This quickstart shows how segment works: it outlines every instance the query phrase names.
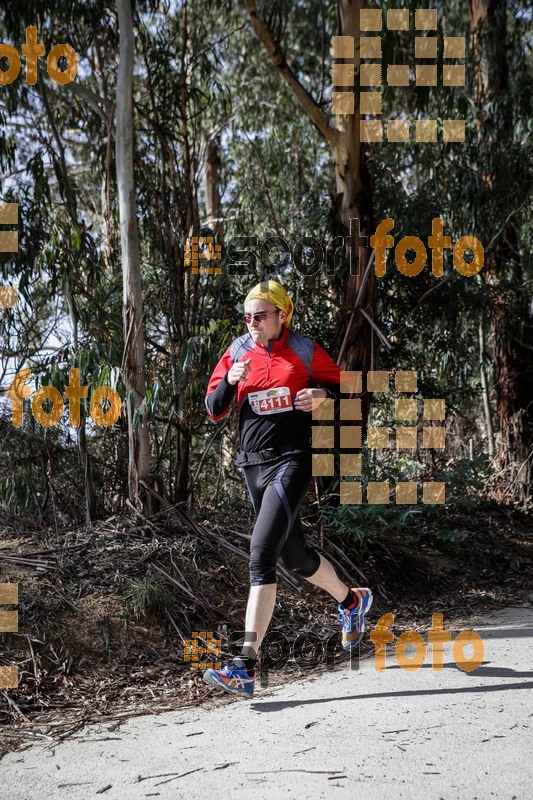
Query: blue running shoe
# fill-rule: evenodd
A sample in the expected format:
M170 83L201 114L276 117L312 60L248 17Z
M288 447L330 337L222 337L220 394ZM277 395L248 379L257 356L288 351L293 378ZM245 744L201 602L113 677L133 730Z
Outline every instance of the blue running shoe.
M249 699L253 698L255 681L255 671L251 677L247 670L243 668L243 663L236 659L236 661L228 663L220 669L209 669L204 672L203 679L208 685L213 686L229 693L239 695Z
M373 599L372 591L367 588L353 588L352 591L359 600L358 604L354 608L346 609L340 604L338 606L339 615L338 620L342 625L342 645L344 649L349 650L359 644L363 636L364 630L364 617L371 607Z

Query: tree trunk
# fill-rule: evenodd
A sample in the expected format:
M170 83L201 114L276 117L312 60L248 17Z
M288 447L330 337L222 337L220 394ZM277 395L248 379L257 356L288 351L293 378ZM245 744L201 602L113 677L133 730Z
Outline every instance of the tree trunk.
M86 522L90 523L96 519L97 513L97 500L93 477L91 459L87 448L86 433L86 415L84 407L80 402L80 423L77 429L77 437L78 453L83 472L83 478L86 504L85 509ZM78 349L78 312L76 307L72 273L69 273L67 280L66 296L71 322L71 347L73 361Z
M120 41L120 50L116 97L116 161L123 276L123 316L125 341L122 366L125 374L129 443L128 489L130 502L145 507L140 494L139 480L146 480L150 466L150 447L149 430L145 419L133 430L134 411L142 404L146 391L144 336L142 320L143 304L140 265L140 251L136 212L136 205L133 163L133 92L134 36L132 12L130 0L117 0Z
M375 230L370 179L360 138L360 112L355 102L355 114L337 115L337 126L338 136L333 149L336 177L336 196L339 213L339 227L334 234L343 236L348 244L345 250L347 256L351 254L351 269L345 274L342 290L342 305L349 314L345 328L345 340L339 360L342 370L361 370L365 376L369 370L378 369L376 361L379 341L375 337L372 327L355 307L363 309L377 323L377 306L375 273L372 267L365 281L371 250L368 246L360 247L360 237L369 237ZM359 63L359 20L361 4L360 0L338 0L338 35L355 37L355 68L357 74ZM370 406L371 396L363 382L362 408L363 434L366 428Z
M220 155L220 142L219 137L210 137L206 149L206 162L205 185L207 224L217 238L217 242L222 244L224 237L224 230L222 220L222 204L221 202L219 172L221 164Z
M40 89L47 116L54 137L56 148L56 155L63 180L63 190L66 202L66 206L73 228L79 231L80 227L78 219L76 194L68 172L65 150L58 131L48 99L44 83ZM86 416L83 406L80 404L80 424L77 430L77 438L78 452L83 472L83 478L86 501L86 522L93 522L96 518L96 494L93 479L91 461L86 442ZM75 300L75 292L73 266L68 265L65 286L65 296L69 311L71 322L71 349L74 357L78 347L78 313Z
M189 472L189 465L191 434L188 424L180 422L177 429L176 443L175 478L175 491L174 500L177 504L188 500Z
M487 435L488 453L490 460L494 457L495 446L493 425L492 422L492 413L490 401L490 394L486 368L485 367L485 338L483 322L484 321L480 320L479 327L479 348L480 370L480 378L482 390Z
M255 32L269 53L274 65L291 89L295 97L330 147L335 165L335 201L338 214L334 236L344 236L346 257L351 254L351 269L344 275L342 286L336 288L336 300L344 315L344 340L339 361L343 370L361 370L365 373L377 367L373 361L373 329L355 307L355 300L375 323L377 317L375 276L372 270L366 274L371 251L368 247L359 248L359 236L370 236L374 231L370 183L359 132L359 112L357 106L354 114L337 115L335 128L331 126L319 106L302 85L288 64L282 49L260 17L254 0L245 0L245 5ZM358 66L358 49L360 0L338 0L338 35L353 36L355 40L356 70ZM367 392L362 397L363 427L366 427L371 397Z
M107 123L105 172L102 177L100 197L102 221L103 247L103 261L105 269L112 275L113 229L111 214L110 189L113 135L112 134L112 127L114 116L114 105L109 110ZM93 41L93 52L94 74L100 97L108 98L108 88L105 68L96 36Z
M205 186L207 225L213 233L218 244L224 245L224 232L221 196L220 191L220 168L221 164L220 153L220 137L211 135L206 148L206 159ZM221 469L231 471L238 451L234 436L229 428L224 428L221 433L220 442L220 453Z
M187 0L183 5L183 29L180 59L180 93L181 129L183 145L183 176L185 199L185 239L200 235L200 228L193 142L189 128L189 89L192 79L193 56L195 39L194 34L194 16L189 20ZM187 388L182 394L182 406L176 429L175 489L174 502L186 502L189 498L188 490L190 473L189 460L192 435L192 414L189 392ZM177 317L173 320L176 328L181 327L182 333L181 342L187 341L199 322L199 276L182 266L183 290L180 304L175 306ZM180 261L183 266L183 248L180 254Z
M485 257L485 269L487 280L492 288L492 346L494 362L497 410L500 428L498 439L497 466L504 476L503 493L508 497L521 501L531 495L533 442L533 371L530 354L526 342L531 339L530 324L526 294L515 288L523 285L522 270L518 254L516 229L512 221L508 219L487 250ZM505 0L469 0L478 110L478 140L489 153L495 148L499 150L513 138L512 108L493 110L490 115L498 114L499 126L484 109L488 101L495 101L509 91L509 70L506 51L506 21L507 5ZM496 176L488 170L484 178L490 205L500 199ZM498 219L489 227L498 229Z

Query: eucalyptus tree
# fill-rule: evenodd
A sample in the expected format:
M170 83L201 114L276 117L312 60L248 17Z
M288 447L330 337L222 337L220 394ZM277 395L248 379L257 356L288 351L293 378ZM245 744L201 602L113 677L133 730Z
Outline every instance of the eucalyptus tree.
M22 304L5 323L12 330L28 311L34 315L32 324L18 330L18 342L11 357L20 358L37 371L36 380L60 385L60 372L68 362L75 367L81 337L80 326L85 321L79 305L81 288L91 284L98 272L95 243L80 195L80 189L67 151L78 144L76 135L65 134L64 124L73 120L70 91L50 81L44 64L40 60L35 84L29 85L21 78L2 88L2 135L0 141L3 199L19 203L20 244L18 253L11 261L7 277L4 262L4 276L18 281ZM80 55L87 41L87 18L98 12L94 7L88 15L78 5L61 1L57 3L28 3L4 9L1 38L16 45L26 39L25 30L29 25L37 27L38 41L44 41L46 53L57 42L69 42ZM87 519L93 519L96 513L96 495L85 432L85 414L82 406L81 423L77 431L78 449L84 475ZM52 324L50 315L58 293L63 298L70 325L70 341L67 347L51 347L46 341L52 332L63 343L66 337ZM60 315L60 325L64 328L65 322ZM57 358L58 349L63 357Z
M142 51L133 52L133 25L144 42L152 34L154 14L163 20L181 11L173 3L139 2L128 24L127 8L120 6L124 33L129 33L129 48L123 48L121 67L119 52L120 27L115 2L90 3L27 4L6 14L6 39L19 39L26 24L35 24L44 31L47 46L52 35L71 43L80 57L79 77L60 90L51 88L45 70L40 73L39 95L22 84L8 88L8 108L27 137L11 135L13 121L7 118L2 143L3 165L16 171L26 159L28 180L26 195L35 205L24 202L24 246L12 271L27 302L36 310L39 296L52 300L58 288L62 289L71 329L70 344L61 347L60 358L44 359L37 344L42 381L66 384L65 366L82 366L83 378L92 377L93 387L107 381L122 391L125 383L130 448L128 493L131 500L147 506L151 484L162 485L150 472L149 431L161 382L158 358L168 351L159 331L152 337L158 304L149 302L158 293L151 290L154 272L146 266L159 243L177 241L179 248L165 266L174 292L179 307L172 320L178 335L171 348L173 362L189 332L183 321L202 292L198 286L190 296L179 289L187 279L183 265L183 243L198 217L193 175L196 153L191 154L182 191L182 152L179 141L169 169L179 200L176 207L185 224L177 227L168 203L156 219L167 218L168 231L143 223L158 206L143 202L156 196L162 206L168 198L168 192L145 191L146 186L158 187L159 176L138 159L149 151L150 132L158 127L158 105L144 105L145 96L167 71L172 25L167 26L160 53L168 56L146 66ZM94 500L85 435L85 419L77 432L85 451L84 469L89 518L94 517ZM172 96L188 114L187 83L171 75L167 84L179 89ZM190 26L185 5L181 42L185 47L178 65L188 58ZM188 458L181 451L177 459L186 496ZM124 329L120 329L118 281L123 271ZM93 450L103 436L107 439L117 431L92 432ZM136 241L136 200L141 218L141 242ZM171 109L177 123L169 138L188 125ZM117 236L120 225L125 234L122 261ZM145 367L155 374L152 384L145 386ZM45 269L47 281L35 281L36 272ZM143 293L149 294L143 319ZM143 326L149 337L146 347L143 341ZM177 405L183 387L171 401ZM123 361L124 377L116 366ZM163 174L163 189L169 184Z
M123 284L124 342L123 366L125 371L126 389L129 395L127 405L129 441L129 495L132 502L138 501L140 481L146 481L150 468L150 445L149 430L146 419L142 419L135 430L133 423L135 411L146 396L145 351L143 320L143 295L141 277L140 255L135 188L133 149L134 128L133 123L134 32L133 18L130 0L117 0L120 50L116 87L116 164L122 258Z
M531 344L533 331L531 311L533 280L531 252L521 245L521 221L531 213L531 157L526 138L531 134L531 92L533 87L530 42L528 55L527 23L530 17L525 5L499 0L469 0L479 154L483 155L480 165L479 209L489 241L486 253L486 280L490 301L491 337L499 431L498 463L505 495L521 500L531 496L533 477L533 360Z
M326 111L327 100L315 97L298 67L296 57L292 57L282 41L282 34L287 31L286 20L292 13L306 31L306 48L313 49L316 61L322 60L321 71L323 76L328 69L332 27L337 36L353 37L355 48L354 70L358 72L360 31L359 15L362 4L359 0L348 3L341 0L326 10L323 3L304 4L279 2L272 8L265 2L260 9L254 0L243 0L254 31L268 53L273 67L287 84L296 100L329 147L335 170L335 187L332 192L334 209L334 236L343 237L345 255L351 254L350 264L356 261L358 269L345 269L335 293L341 310L346 316L345 335L340 354L340 362L343 369L361 369L365 372L373 368L372 361L374 330L368 320L376 317L376 301L375 280L370 261L370 248L361 246L358 234L368 237L374 229L372 195L367 164L367 154L359 136L360 113L358 106L352 111L337 114L335 125ZM366 392L363 396L363 419L367 419L370 397ZM350 220L358 220L359 231L352 230ZM365 315L357 313L366 307Z
M433 217L443 218L452 243L463 236L475 236L484 244L485 267L474 277L462 277L453 268L451 253L446 259L443 277L432 276L428 266L416 279L400 275L393 266L377 285L383 327L394 349L382 355L385 366L416 365L422 380L421 388L446 393L450 410L460 413L472 436L476 428L486 437L488 454L494 455L492 404L496 405L498 429L497 483L500 497L524 498L530 490L532 361L528 341L531 337L530 297L533 279L530 240L531 157L528 143L531 127L531 60L526 3L466 3L454 0L439 7L437 30L429 32L429 37L462 36L466 40L465 86L383 87L383 116L466 120L465 142L385 143L374 145L370 167L376 215L395 219L394 236L418 235L426 244ZM413 31L382 31L383 64L413 62ZM403 6L414 12L410 1Z

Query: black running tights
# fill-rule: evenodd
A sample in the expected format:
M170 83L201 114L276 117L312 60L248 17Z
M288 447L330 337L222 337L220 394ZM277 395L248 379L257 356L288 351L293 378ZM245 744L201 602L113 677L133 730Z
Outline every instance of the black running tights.
M303 452L283 456L271 462L243 467L243 472L252 504L257 517L252 535L250 549L250 585L276 584L276 564L279 558L287 569L305 577L310 577L318 570L320 558L316 550L306 544L302 528L299 512L311 480L311 455Z

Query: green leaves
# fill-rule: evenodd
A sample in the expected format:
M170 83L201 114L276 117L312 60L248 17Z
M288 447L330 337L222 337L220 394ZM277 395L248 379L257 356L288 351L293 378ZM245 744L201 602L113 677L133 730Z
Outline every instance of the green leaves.
M158 408L163 387L163 382L159 376L147 387L145 396L140 404L135 410L133 417L133 431L137 430L138 423L146 424L152 419ZM130 391L127 395L129 401L134 396L134 392Z

